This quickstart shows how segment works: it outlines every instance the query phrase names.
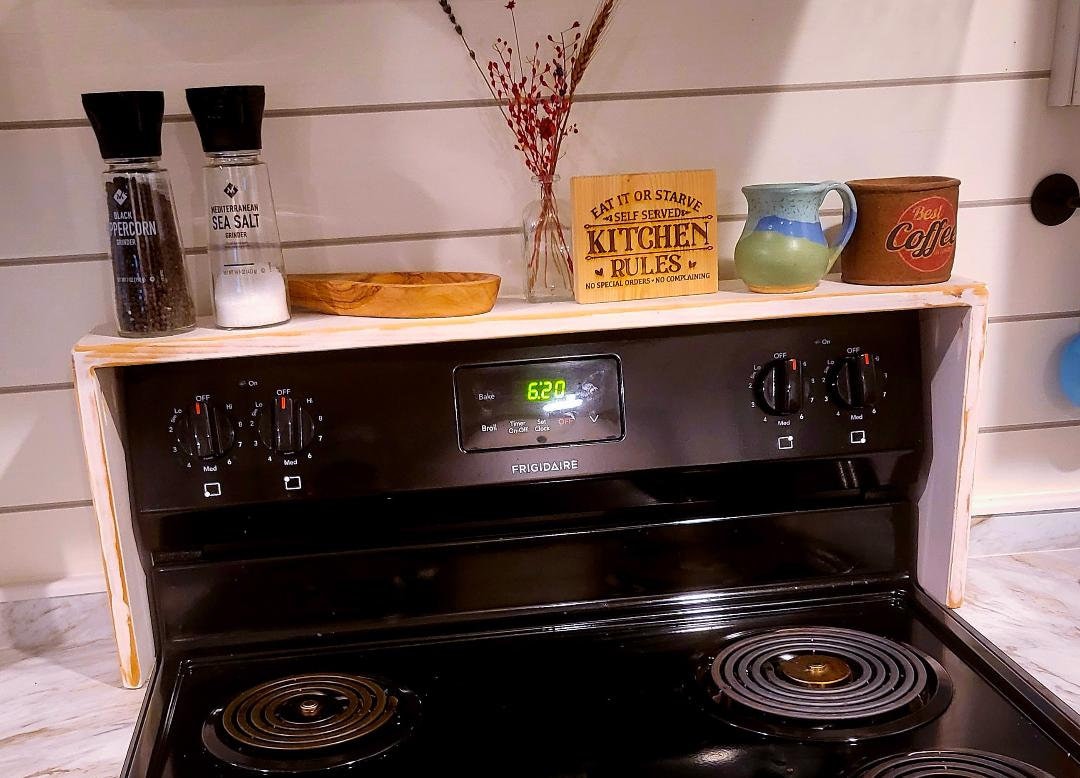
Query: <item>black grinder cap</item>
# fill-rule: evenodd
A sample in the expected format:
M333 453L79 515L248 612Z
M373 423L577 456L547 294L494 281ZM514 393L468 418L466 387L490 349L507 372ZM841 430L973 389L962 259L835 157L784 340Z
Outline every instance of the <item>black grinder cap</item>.
M200 135L204 152L209 153L262 149L261 127L265 103L265 88L261 85L227 86L191 88L186 89L187 101Z
M102 158L106 160L114 159L161 156L161 133L164 108L164 94L160 91L117 91L117 92L82 93L82 103L96 136Z

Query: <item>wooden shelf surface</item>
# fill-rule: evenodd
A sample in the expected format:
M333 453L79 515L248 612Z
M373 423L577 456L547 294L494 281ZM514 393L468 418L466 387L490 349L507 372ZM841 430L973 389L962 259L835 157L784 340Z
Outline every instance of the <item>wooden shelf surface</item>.
M228 331L214 328L210 319L200 319L200 327L188 333L160 338L136 339L115 337L104 330L86 335L72 349L77 367L88 368L297 352L514 337L781 318L891 310L985 304L985 285L959 277L934 285L877 287L846 284L831 276L811 292L783 295L766 295L749 292L740 281L724 281L716 294L585 305L574 303L529 304L519 299L500 299L491 312L476 316L434 319L395 319L348 317L299 312L285 325L262 329Z

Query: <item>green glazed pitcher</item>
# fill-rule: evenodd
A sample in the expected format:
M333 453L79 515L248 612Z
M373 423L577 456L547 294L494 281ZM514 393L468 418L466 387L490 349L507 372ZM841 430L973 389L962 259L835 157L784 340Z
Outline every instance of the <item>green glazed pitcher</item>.
M734 254L736 273L752 291L767 293L787 293L813 290L829 271L852 235L857 217L857 209L854 195L847 185L833 180L819 183L788 183L749 185L742 189L748 203L748 217ZM833 189L839 193L843 203L843 219L837 243L829 245L820 222L819 210L826 195Z

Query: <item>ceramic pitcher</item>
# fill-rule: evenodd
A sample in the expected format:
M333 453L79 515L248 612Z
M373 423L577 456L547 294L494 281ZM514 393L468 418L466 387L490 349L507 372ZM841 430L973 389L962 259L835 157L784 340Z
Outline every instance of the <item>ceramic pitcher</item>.
M747 222L735 249L735 266L737 275L755 292L786 293L812 290L830 269L851 236L856 222L857 210L854 195L847 185L833 180L819 183L789 183L750 185L742 189L748 204ZM837 241L830 246L820 223L819 210L826 195L834 189L840 194L843 204L843 220Z

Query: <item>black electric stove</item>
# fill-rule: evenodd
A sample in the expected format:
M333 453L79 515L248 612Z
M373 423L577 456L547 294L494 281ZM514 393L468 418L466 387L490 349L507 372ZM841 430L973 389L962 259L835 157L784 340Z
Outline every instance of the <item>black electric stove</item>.
M164 777L480 775L525 776L970 777L1080 777L1080 721L958 619L923 593L912 577L918 516L915 505L931 454L921 366L919 313L903 312L776 322L245 358L123 369L119 386L138 544L150 587L158 660L124 775Z

